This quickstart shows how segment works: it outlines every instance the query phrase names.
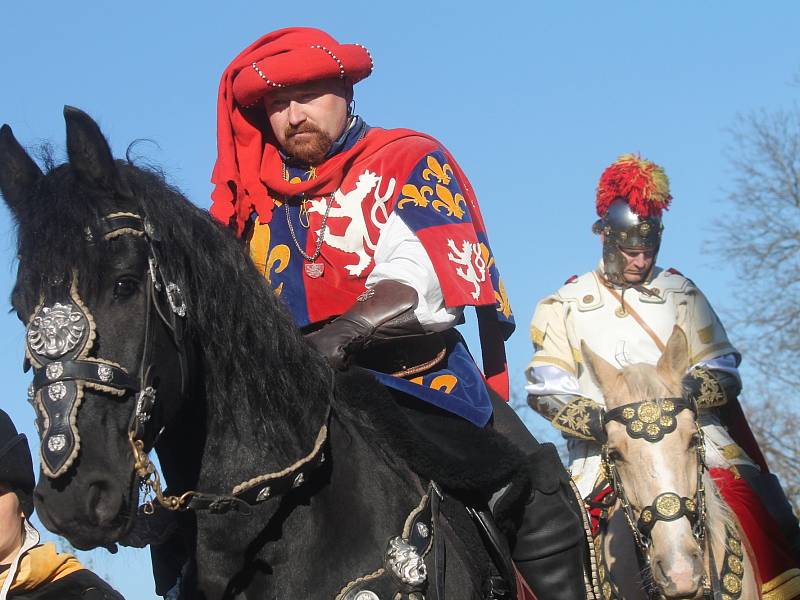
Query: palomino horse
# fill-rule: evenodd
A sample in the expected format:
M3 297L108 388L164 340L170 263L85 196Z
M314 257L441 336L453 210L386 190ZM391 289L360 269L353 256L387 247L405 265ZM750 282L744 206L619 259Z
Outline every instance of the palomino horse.
M34 497L41 521L80 548L114 545L130 531L137 515L140 485L152 495L146 507L182 512L180 530L186 555L181 598L292 598L336 600L483 598L503 585L481 541L481 533L455 496L479 499L503 486L524 461L501 436L446 414L415 414L397 404L367 372L334 373L308 344L233 235L167 185L159 174L114 159L97 123L77 109L66 108L68 162L43 174L5 126L0 131L0 189L18 225L20 263L12 303L27 327L26 356L35 373L28 397L37 410L42 470ZM147 452L156 449L171 493L164 492ZM448 442L440 445L418 431L419 423L433 424Z
M657 365L637 364L618 370L582 344L583 358L607 403L604 418L607 441L603 448L603 462L606 478L611 484L616 502L610 510L610 517L596 544L600 585L603 598L691 598L706 597L751 600L759 597L754 569L741 541L732 513L722 499L705 467L703 436L696 419L696 408L682 397L681 381L689 365L687 340L683 331L676 326Z

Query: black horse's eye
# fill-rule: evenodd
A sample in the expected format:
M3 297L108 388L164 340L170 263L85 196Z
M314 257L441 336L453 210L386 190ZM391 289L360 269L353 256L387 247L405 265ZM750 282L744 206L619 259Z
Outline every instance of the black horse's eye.
M127 298L136 293L139 287L139 281L131 277L126 277L115 281L113 293L115 299Z

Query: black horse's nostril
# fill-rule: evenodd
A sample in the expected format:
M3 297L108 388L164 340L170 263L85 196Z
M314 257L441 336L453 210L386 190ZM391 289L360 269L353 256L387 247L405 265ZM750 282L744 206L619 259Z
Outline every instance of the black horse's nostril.
M112 492L112 488L105 481L99 480L89 484L86 497L87 507L87 515L92 524L98 526L105 526L112 522L118 515L122 502L122 497L117 495Z

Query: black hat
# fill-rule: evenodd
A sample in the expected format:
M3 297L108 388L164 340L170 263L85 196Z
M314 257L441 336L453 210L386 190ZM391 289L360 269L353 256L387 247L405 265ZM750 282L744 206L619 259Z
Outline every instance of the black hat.
M32 494L35 482L31 455L26 436L18 433L11 419L6 412L0 409L0 483L4 484L13 490L18 497L24 513L28 518L33 512Z

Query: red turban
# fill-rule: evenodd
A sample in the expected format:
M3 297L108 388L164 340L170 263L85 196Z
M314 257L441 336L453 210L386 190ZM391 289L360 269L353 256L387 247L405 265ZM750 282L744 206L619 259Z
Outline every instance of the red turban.
M340 78L354 84L370 74L373 67L371 56L365 47L355 44L340 44L324 31L311 28L287 28L267 34L249 46L236 57L224 71L219 87L217 118L217 138L218 154L212 177L215 188L212 194L211 214L225 224L233 224L234 215L236 230L240 233L250 213L268 201L266 190L258 177L266 143L265 135L271 136L265 118L246 108L260 101L271 89L290 86L321 79Z

